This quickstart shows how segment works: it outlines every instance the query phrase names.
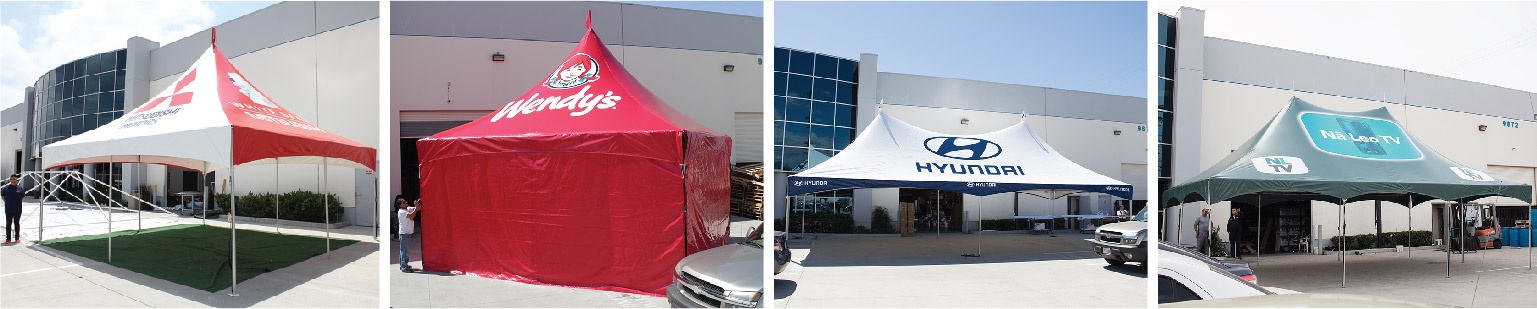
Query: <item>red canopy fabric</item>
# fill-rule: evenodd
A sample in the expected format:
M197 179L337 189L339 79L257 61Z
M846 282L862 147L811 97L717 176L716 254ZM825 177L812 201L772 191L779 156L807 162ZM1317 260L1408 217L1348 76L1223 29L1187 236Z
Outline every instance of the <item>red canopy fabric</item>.
M713 131L677 112L642 86L614 58L590 28L565 60L534 88L497 111L466 124L418 141L421 177L423 265L425 269L533 283L657 295L664 295L676 263L688 254L723 245L728 239L730 137Z
M200 170L225 168L248 163L272 163L279 158L284 163L320 163L323 158L341 159L332 164L374 170L376 150L322 129L297 116L260 91L235 68L216 46L211 45L193 65L170 86L150 100L109 123L94 129L44 147L44 165L50 169L63 166L107 162L160 164Z

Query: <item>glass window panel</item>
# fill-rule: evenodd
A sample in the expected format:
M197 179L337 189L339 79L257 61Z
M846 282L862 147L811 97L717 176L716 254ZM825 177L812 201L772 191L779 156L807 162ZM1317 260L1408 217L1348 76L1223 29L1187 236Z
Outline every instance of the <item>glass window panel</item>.
M88 72L88 59L82 59L73 63L74 76L78 77L88 75L87 70Z
M115 70L119 67L117 66L118 60L117 60L119 53L115 52L105 53L104 56L106 60L102 71L106 72L110 72Z
M70 99L65 105L61 117L68 117L79 114L80 109L83 104L83 98L79 97L75 97Z
M126 49L117 51L116 56L116 65L117 63L116 69L122 70L126 68Z
M841 103L854 104L854 87L852 83L842 82L836 82L836 98L834 101Z
M100 92L108 92L112 91L115 84L115 74L110 73L97 75L100 77L100 84L98 90Z
M803 122L809 122L811 117L811 112L812 106L809 100L794 98L786 98L786 115L785 120Z
M97 118L95 114L91 114L89 115L85 115L80 117L84 125L82 126L81 132L88 131L97 127L98 126L97 122Z
M1169 112L1159 111L1157 116L1158 136L1158 143L1170 143L1169 138L1171 137L1165 133L1165 129L1171 125L1168 122L1170 114Z
M786 99L785 97L775 96L774 99L774 120L785 120Z
M790 171L799 171L807 167L806 165L808 149L795 147L783 147L784 158L781 164L781 170Z
M1168 16L1160 15L1160 41L1164 43L1165 46L1176 47L1175 44L1177 40L1177 19Z
M1173 98L1174 84L1172 81L1160 78L1158 81L1158 89L1159 93L1158 102L1158 108L1164 110L1173 110Z
M87 129L85 122L86 117L74 117L74 127L71 135L73 135L85 132Z
M818 78L814 80L815 87L813 89L813 99L824 101L832 101L836 100L836 82L830 79Z
M117 118L113 117L111 113L103 113L101 114L97 114L98 122L99 125L104 125L110 123L111 121L116 119Z
M847 127L852 127L854 123L854 119L855 115L853 113L854 109L853 106L839 104L834 106L835 112L833 125Z
M124 109L124 105L125 97L126 92L119 90L114 97L113 106L113 110L120 111Z
M822 102L812 102L812 107L811 122L816 124L831 125L835 125L835 112L834 103Z
M773 158L774 156L774 163L773 167L777 170L783 170L782 166L784 161L783 152L784 147L776 146L774 149Z
M71 96L76 97L80 96L86 93L87 86L88 82L88 78L77 78L73 84L71 92Z
M1159 168L1158 166L1159 177L1171 177L1170 167L1172 151L1171 150L1171 145L1165 144L1160 144L1159 147Z
M792 51L790 56L791 60L790 64L790 72L808 75L813 75L813 67L815 55L810 53L804 52Z
M119 70L115 72L116 77L115 78L115 84L113 89L125 89L126 74L126 70Z
M100 85L103 75L91 75L86 78L86 85L83 94L95 93L100 92Z
M774 137L774 141L775 145L784 145L784 141L785 131L784 133L785 122L781 121L774 121L774 128L772 132Z
M837 59L824 55L816 55L815 76L826 78L837 78L838 64Z
M1160 55L1160 59L1164 59L1162 65L1162 69L1161 76L1172 79L1175 75L1176 69L1175 57L1176 53L1173 49L1159 47Z
M816 166L830 158L834 155L834 151L830 150L816 149L812 149L808 153L807 164L807 168ZM831 192L827 192L827 194L832 194Z
M114 101L117 94L116 92L105 92L100 94L99 93L100 99L98 102L98 112L109 112L115 109L114 105Z
M100 94L94 94L86 96L85 102L82 107L82 114L91 115L99 112L100 110L99 106L100 98Z
M1172 76L1168 74L1167 66L1167 61L1169 56L1168 49L1160 47L1156 49L1158 49L1158 61L1160 65L1160 70L1158 70L1159 77L1172 78Z
M809 125L796 123L785 123L785 136L783 145L788 146L805 147L808 145Z
M858 63L858 62L850 60L840 60L840 66L838 75L838 79L851 82L855 81Z
M834 128L830 126L818 125L811 126L809 139L811 147L816 148L832 149L834 141Z
M840 150L846 148L851 141L854 129L840 128L836 128L834 134L834 143L835 149Z
M788 80L788 73L776 72L775 75L774 95L783 95L787 92Z
M810 98L812 89L813 78L808 76L796 75L789 75L788 80L786 95L789 96L801 98Z
M790 51L786 49L782 48L775 48L774 58L775 64L774 70L777 72L783 72L787 70L789 66L788 67L789 57Z

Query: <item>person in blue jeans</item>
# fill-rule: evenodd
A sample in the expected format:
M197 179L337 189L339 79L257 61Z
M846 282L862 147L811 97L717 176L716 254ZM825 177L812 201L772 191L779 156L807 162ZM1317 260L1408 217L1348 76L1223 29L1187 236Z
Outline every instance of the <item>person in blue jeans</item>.
M409 256L410 240L415 231L415 220L420 207L412 207L408 202L403 199L399 199L397 203L398 230L399 250L399 265L402 272L410 273L414 271L409 264Z

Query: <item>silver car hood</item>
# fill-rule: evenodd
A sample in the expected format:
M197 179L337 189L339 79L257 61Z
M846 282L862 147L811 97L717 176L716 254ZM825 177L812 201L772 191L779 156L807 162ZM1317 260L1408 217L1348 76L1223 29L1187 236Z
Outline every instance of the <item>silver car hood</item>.
M763 289L764 258L763 249L741 244L730 244L696 253L688 256L679 262L678 270L687 272L702 280L715 284L729 291L757 291Z
M1122 233L1124 235L1135 235L1146 230L1147 230L1147 222L1139 221L1128 221L1126 222L1121 222L1103 225L1096 229L1099 231L1113 231Z

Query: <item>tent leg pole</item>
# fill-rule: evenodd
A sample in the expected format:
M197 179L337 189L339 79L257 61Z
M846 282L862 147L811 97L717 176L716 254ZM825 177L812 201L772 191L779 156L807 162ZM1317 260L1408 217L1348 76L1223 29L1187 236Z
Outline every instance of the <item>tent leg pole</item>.
M1257 230L1255 259L1256 263L1260 257L1263 247L1263 238L1265 237L1263 227L1263 197L1262 193L1257 193L1256 216L1257 220L1256 225Z
M204 194L203 207L202 224L206 226L207 210L210 205L213 204L212 194L210 194L211 188L211 183L207 176L209 172L207 162L204 162L200 177L201 181L200 185Z
M233 175L234 165L232 162L229 166L230 174L229 178L231 201L230 210L227 215L230 224L231 236L231 256L230 260L231 264L231 290L228 295L232 297L239 297L238 293L236 289L238 285L237 278L237 269L236 226L236 222L234 214L236 213L236 206L238 203L238 196L234 188L234 179Z
M107 258L109 265L113 259L113 249L113 229L112 225L113 221L111 209L106 209L106 214L108 229L108 244L107 249L108 253ZM86 185L82 180L81 182L82 188Z
M329 213L329 203L328 178L329 174L328 163L328 158L323 158L322 171L322 190L325 192L323 196L323 214L325 215L326 229L326 251L328 254L331 250L331 243Z
M1339 258L1342 267L1341 288L1345 288L1346 284L1346 258L1344 253L1346 248L1343 243L1347 243L1345 219L1346 212L1344 199L1340 199L1340 232L1342 244L1336 244L1337 249L1339 249Z
M1412 219L1412 213L1414 204L1412 198L1413 198L1412 194L1408 194L1408 228L1409 233L1405 233L1408 235L1408 239L1404 242L1408 244L1409 249L1406 250L1408 257L1412 257L1412 249L1414 246L1413 238Z
M1454 211L1452 205L1448 205L1442 209L1444 209L1442 216L1443 220L1442 229L1443 227L1443 244L1445 247L1447 271L1446 278L1451 278L1451 266L1450 259L1452 247L1450 243L1451 224L1450 219L1450 214Z
M936 240L940 237L940 223L942 216L940 212L940 206L942 199L942 191L936 189L936 202L935 206L936 210L935 215Z
M1050 194L1052 197L1048 199L1049 210L1051 218L1048 221L1048 229L1050 237L1055 237L1054 232L1056 227L1055 224L1055 214L1054 212L1055 208L1054 202L1057 197L1055 189L1050 190Z
M273 198L274 206L274 231L279 234L281 234L281 222L280 216L281 210L280 205L281 191L279 190L280 172L280 159L274 157L274 194Z
M1182 242L1182 229L1183 209L1185 208L1185 204L1180 204L1176 212L1176 216L1175 233L1176 238L1173 242L1177 245L1183 247ZM1207 255L1210 256L1209 248L1208 250Z

